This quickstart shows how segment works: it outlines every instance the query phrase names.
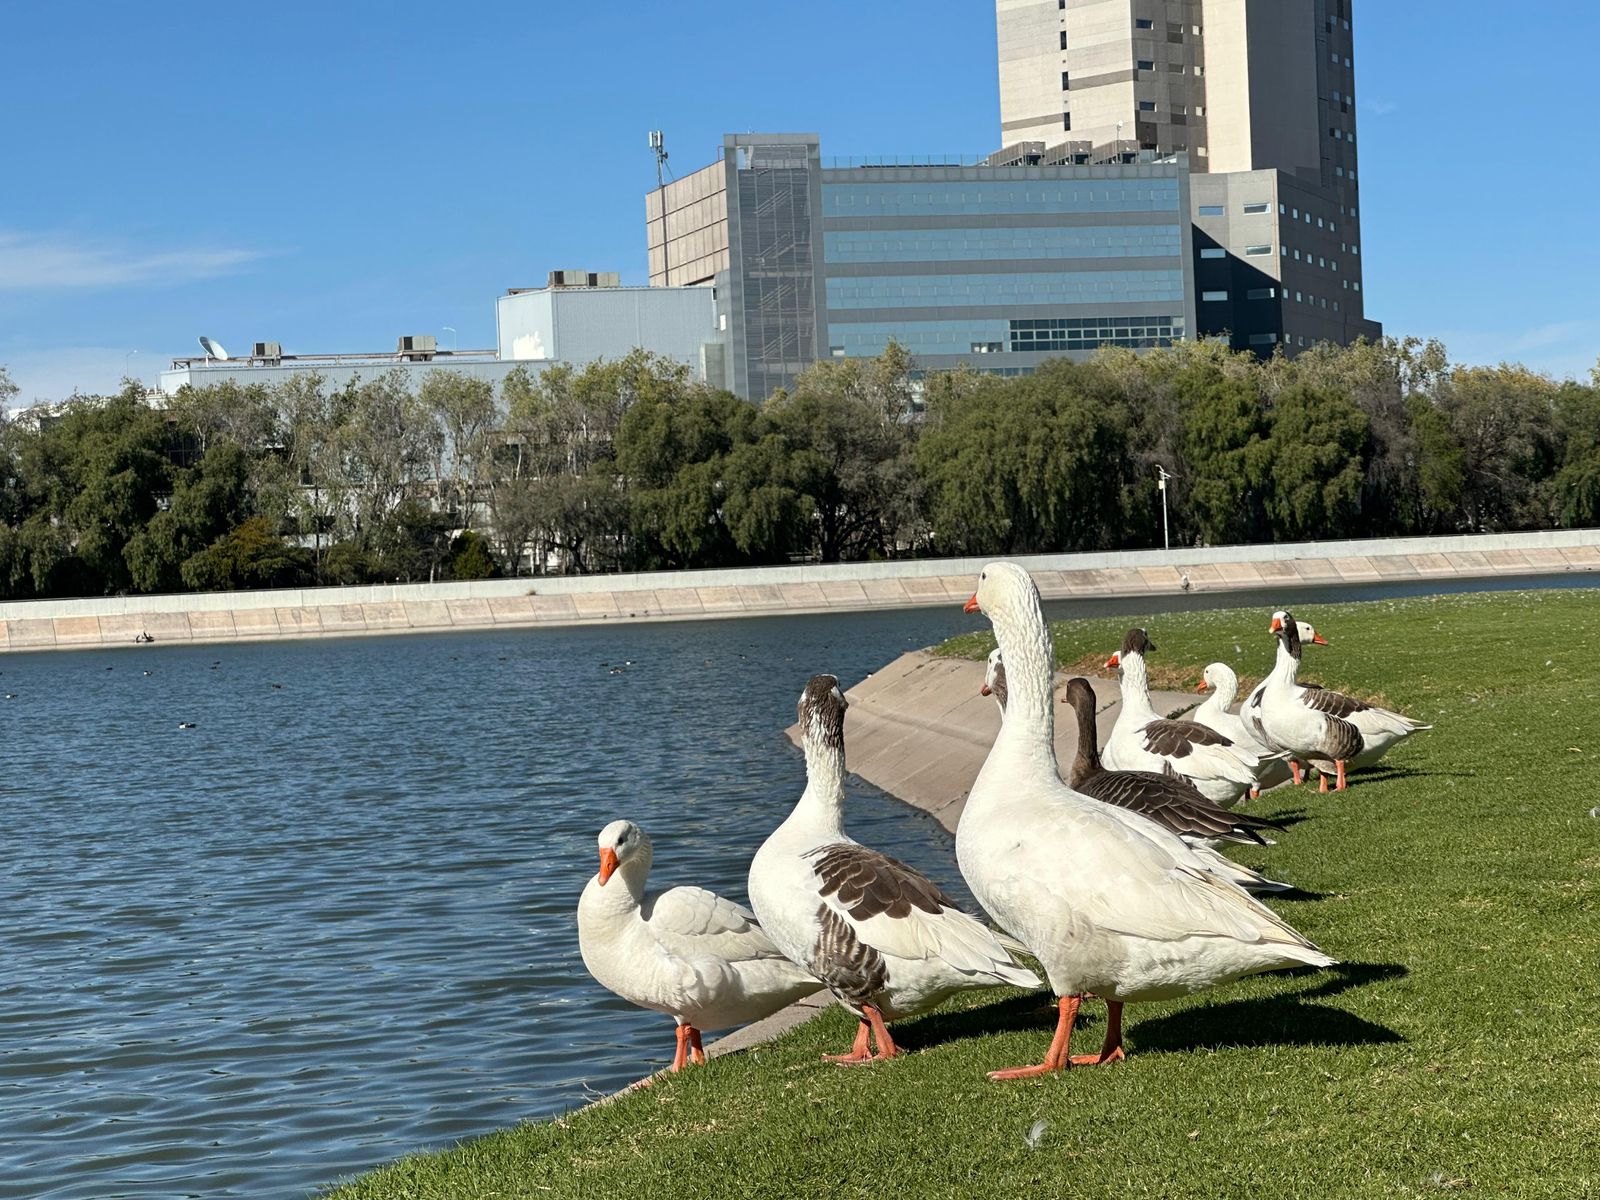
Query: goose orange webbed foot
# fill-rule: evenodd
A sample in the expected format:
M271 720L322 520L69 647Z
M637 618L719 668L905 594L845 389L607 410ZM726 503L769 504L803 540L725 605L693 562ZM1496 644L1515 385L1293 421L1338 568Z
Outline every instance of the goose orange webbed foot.
M823 1055L824 1061L847 1066L862 1065L896 1057L901 1053L889 1033L879 1010L869 1005L864 1007L865 1018L859 1022L858 1031L850 1052L844 1055ZM869 1053L869 1031L877 1046L876 1053Z

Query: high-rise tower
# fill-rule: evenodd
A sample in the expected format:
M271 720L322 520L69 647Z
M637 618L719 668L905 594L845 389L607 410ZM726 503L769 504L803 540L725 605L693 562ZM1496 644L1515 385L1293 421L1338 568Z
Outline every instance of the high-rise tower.
M1193 177L1199 323L1202 333L1229 332L1235 345L1265 350L1282 341L1291 351L1323 339L1343 343L1381 331L1364 317L1360 263L1360 209L1350 0L996 0L1003 144L1033 143L1044 161L1115 162L1146 153L1187 152Z

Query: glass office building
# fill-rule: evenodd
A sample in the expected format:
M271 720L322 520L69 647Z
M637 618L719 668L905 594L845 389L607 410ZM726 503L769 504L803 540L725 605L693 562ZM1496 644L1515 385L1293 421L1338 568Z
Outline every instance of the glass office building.
M1191 335L1195 323L1187 164L1183 157L1115 165L1003 165L932 161L824 161L816 135L733 135L724 139L724 161L651 194L647 211L653 279L716 284L730 389L752 400L762 399L820 357L877 356L892 340L908 348L922 371L966 366L988 372L1024 375L1048 358L1086 356L1103 344L1148 349ZM705 262L705 280L671 276L672 263ZM704 195L726 193L725 205L706 205Z

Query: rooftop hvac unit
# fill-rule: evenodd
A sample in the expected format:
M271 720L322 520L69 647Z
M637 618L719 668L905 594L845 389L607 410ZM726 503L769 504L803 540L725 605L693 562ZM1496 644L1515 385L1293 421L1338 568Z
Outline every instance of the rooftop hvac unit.
M253 346L252 358L275 364L281 360L282 356L281 344L275 341L255 342Z
M552 288L613 288L620 287L620 272L594 272L571 270L556 270L549 272L547 287Z
M397 356L406 361L432 361L437 349L437 339L435 335L403 335L398 338L397 349Z

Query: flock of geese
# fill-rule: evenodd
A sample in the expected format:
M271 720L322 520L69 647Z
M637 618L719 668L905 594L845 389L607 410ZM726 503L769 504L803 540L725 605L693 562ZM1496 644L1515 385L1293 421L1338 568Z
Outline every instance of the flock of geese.
M751 911L708 890L687 885L650 893L651 841L631 820L613 821L598 835L599 867L578 901L578 930L583 961L598 982L628 1001L675 1018L678 1041L672 1071L705 1059L700 1033L762 1019L825 985L860 1022L852 1046L829 1060L858 1065L898 1053L888 1023L927 1011L961 990L1005 984L1039 988L1042 979L1018 954L1032 956L1058 1000L1058 1024L1041 1062L989 1073L1000 1081L1121 1060L1123 1005L1182 996L1260 972L1335 962L1253 895L1287 888L1219 854L1218 843L1265 843L1274 823L1231 808L1285 768L1298 784L1311 768L1343 790L1349 770L1374 762L1402 739L1429 726L1298 679L1303 644L1326 641L1286 611L1272 614L1276 666L1233 714L1237 676L1221 662L1207 666L1201 690L1213 693L1188 721L1164 718L1152 708L1145 658L1155 648L1143 629L1132 629L1107 665L1120 670L1123 709L1102 751L1097 744L1094 695L1086 679L1069 680L1063 698L1078 722L1077 754L1064 780L1054 750L1054 656L1037 589L1021 566L988 564L964 610L989 617L997 640L982 689L1002 707L1002 727L967 799L956 834L957 863L974 897L1004 934L966 913L921 871L853 840L843 826L845 698L832 675L813 676L798 701L808 784L793 811L756 852L748 876ZM1106 1039L1094 1054L1071 1055L1069 1041L1079 1005L1092 996L1107 1003Z

